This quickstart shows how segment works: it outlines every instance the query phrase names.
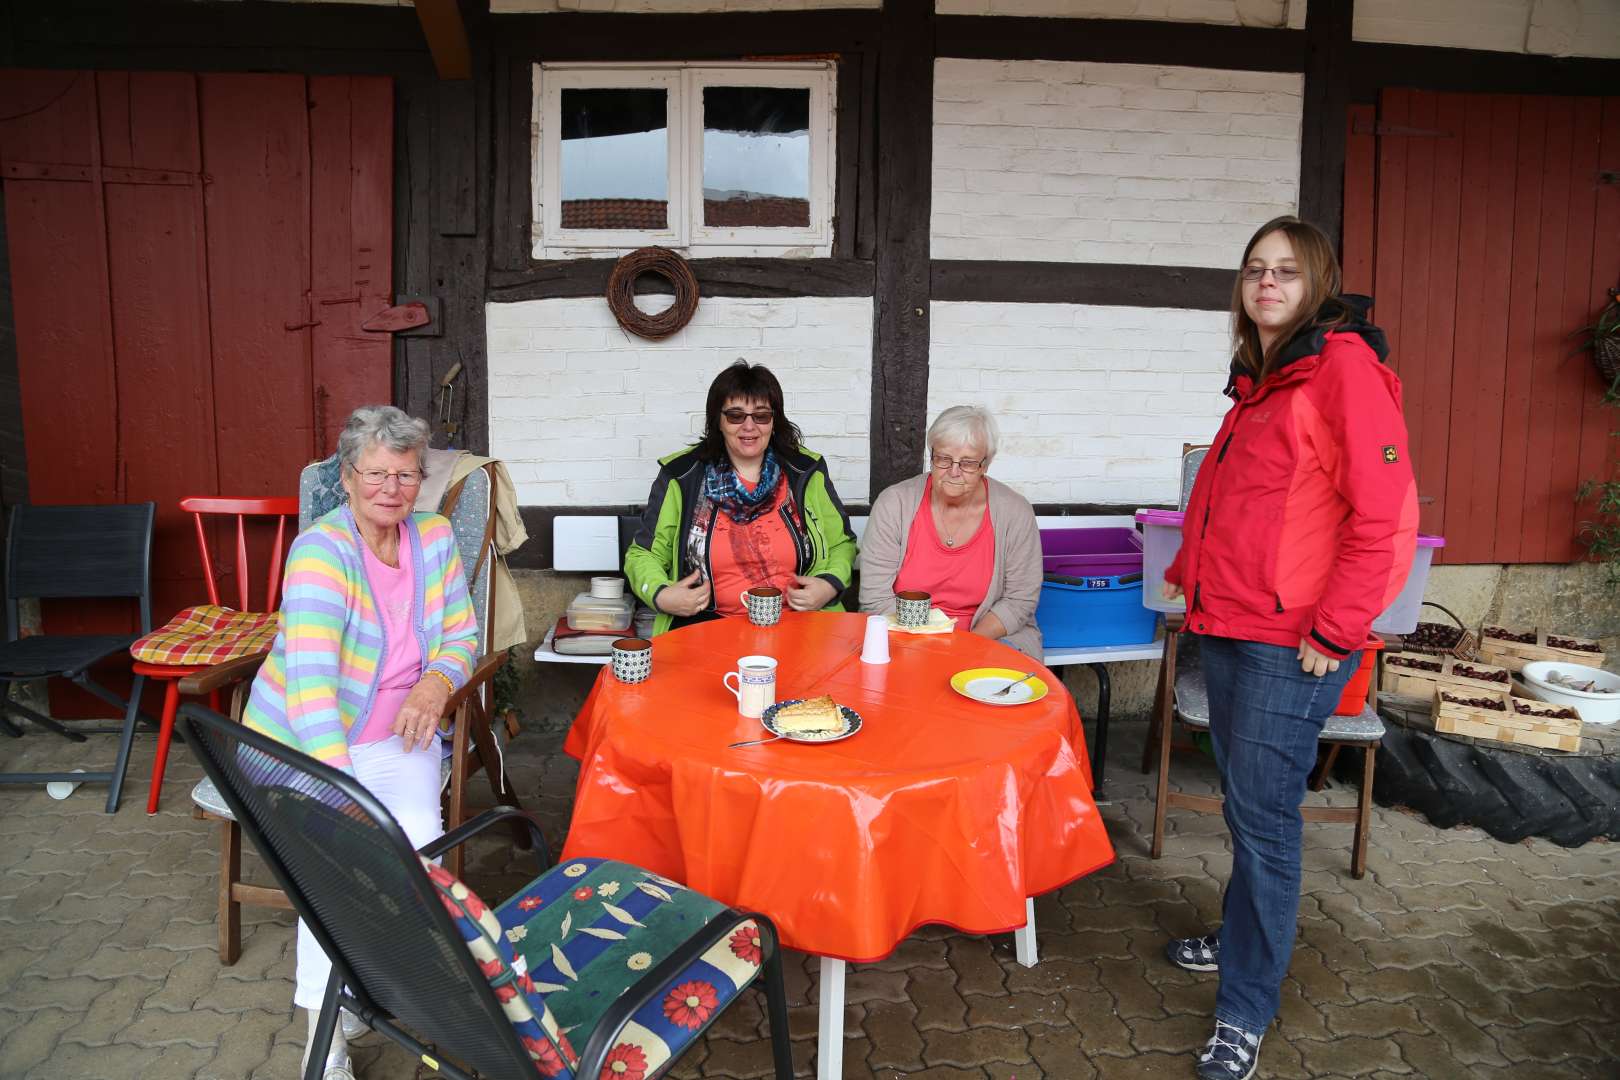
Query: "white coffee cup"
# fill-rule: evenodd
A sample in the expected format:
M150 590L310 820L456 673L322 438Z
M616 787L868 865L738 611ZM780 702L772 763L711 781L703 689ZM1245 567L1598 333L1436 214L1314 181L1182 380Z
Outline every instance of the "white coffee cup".
M762 716L765 709L775 702L776 675L778 662L772 656L752 655L739 658L737 670L723 676L723 684L737 697L739 714L756 719ZM738 685L734 687L728 680L738 678Z

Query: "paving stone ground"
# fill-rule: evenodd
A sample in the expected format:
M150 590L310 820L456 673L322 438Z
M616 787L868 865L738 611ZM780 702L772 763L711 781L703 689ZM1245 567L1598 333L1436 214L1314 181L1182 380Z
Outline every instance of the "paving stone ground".
M1598 842L1571 852L1540 840L1507 846L1474 829L1439 830L1405 812L1377 809L1367 878L1348 877L1350 827L1308 824L1300 934L1278 1024L1265 1041L1259 1076L1284 1078L1620 1078L1620 846ZM295 1078L305 1025L291 1010L293 920L284 912L245 908L243 957L222 968L215 954L215 825L192 819L187 792L201 773L183 747L171 757L161 813L144 814L154 737L139 737L121 812L103 815L104 788L86 787L62 803L33 788L0 789L0 1078ZM1198 932L1216 918L1231 855L1220 817L1172 813L1164 858L1150 860L1151 787L1136 769L1146 725L1118 723L1103 814L1119 861L1037 902L1041 962L1031 970L1014 962L1011 938L923 929L883 962L849 969L845 1076L886 1080L1112 1080L1192 1076L1191 1054L1207 1036L1216 980L1175 970L1160 958L1165 938ZM579 688L536 716L508 756L521 795L558 840L566 830L576 766L557 749ZM677 1078L767 1076L770 1062L762 1011L749 994L671 1074ZM114 739L96 735L87 747L34 733L19 741L0 739L0 769L34 770L110 763ZM798 1075L813 1076L816 984L814 959L789 955L791 1022ZM490 898L527 877L526 863L496 841L476 849L466 876ZM353 1048L361 1080L424 1075L415 1060L370 1034ZM1183 756L1172 776L1187 789L1214 790L1213 764ZM1355 789L1337 785L1328 798L1353 803Z

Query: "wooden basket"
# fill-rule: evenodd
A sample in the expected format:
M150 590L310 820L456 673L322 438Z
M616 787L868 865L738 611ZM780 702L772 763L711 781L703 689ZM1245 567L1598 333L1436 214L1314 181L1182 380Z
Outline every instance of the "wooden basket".
M1432 716L1435 731L1490 741L1565 751L1579 751L1581 742L1581 721L1577 718L1558 717L1559 712L1574 712L1563 707L1526 698L1517 698L1506 692L1484 691L1471 688L1465 691L1436 688ZM1497 709L1455 700L1463 698L1501 702L1502 708Z
M1480 636L1480 656L1487 662L1518 671L1527 662L1542 660L1559 661L1599 668L1603 666L1606 657L1597 641L1543 630L1520 630L1506 627L1484 626ZM1534 636L1534 642L1516 641L1490 635L1494 629L1518 636ZM1547 644L1549 636L1583 646L1588 648L1569 648Z
M1511 675L1507 669L1482 663L1461 661L1452 656L1403 651L1385 654L1381 690L1394 694L1423 699L1433 699L1437 686L1462 690L1482 690L1490 692L1505 692L1511 689ZM1458 669L1501 675L1495 680L1477 678L1461 673ZM1440 669L1436 671L1404 666L1408 663L1440 664Z
M1480 660L1478 638L1454 613L1442 605L1431 601L1425 601L1419 606L1437 608L1453 621L1458 638L1451 646L1426 645L1412 639L1412 635L1403 636L1402 650L1407 653L1424 653L1433 656L1451 656L1464 661ZM1427 624L1445 629L1445 623L1418 624L1420 628Z

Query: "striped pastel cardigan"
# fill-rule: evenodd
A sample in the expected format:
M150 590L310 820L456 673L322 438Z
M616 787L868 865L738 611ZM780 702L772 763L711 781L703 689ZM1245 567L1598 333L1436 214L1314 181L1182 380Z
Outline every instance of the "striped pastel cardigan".
M270 653L257 675L242 719L246 725L337 768L352 772L348 740L363 730L376 696L376 682L390 648L364 568L360 538L351 510L344 504L320 518L296 538L288 555L278 633ZM442 672L457 689L470 677L478 644L477 625L450 523L437 514L417 513L410 516L405 533L414 571L415 593L411 614L426 670Z

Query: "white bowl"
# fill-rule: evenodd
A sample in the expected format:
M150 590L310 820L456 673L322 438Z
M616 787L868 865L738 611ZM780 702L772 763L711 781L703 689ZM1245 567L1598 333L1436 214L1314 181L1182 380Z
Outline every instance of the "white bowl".
M1547 676L1552 670L1583 680L1593 680L1598 686L1620 691L1620 676L1592 667L1561 661L1533 661L1524 665L1521 675L1529 693L1541 701L1574 707L1585 723L1610 724L1620 720L1620 692L1603 693L1589 693L1556 686L1546 681Z

